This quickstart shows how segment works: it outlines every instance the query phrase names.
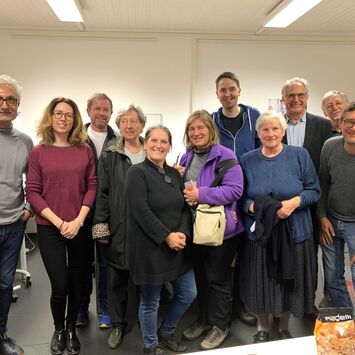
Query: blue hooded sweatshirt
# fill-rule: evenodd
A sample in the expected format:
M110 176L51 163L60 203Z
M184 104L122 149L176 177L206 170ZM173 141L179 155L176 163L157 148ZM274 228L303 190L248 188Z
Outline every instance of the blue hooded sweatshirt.
M232 135L231 132L224 128L221 117L222 111L222 107L212 114L214 122L215 122L219 131L220 140L220 144L232 150L236 155L239 160L244 153L254 150L261 146L261 143L256 131L255 128L256 121L260 114L260 112L254 107L241 104L237 105L244 110L243 117L243 122L241 127L235 136Z

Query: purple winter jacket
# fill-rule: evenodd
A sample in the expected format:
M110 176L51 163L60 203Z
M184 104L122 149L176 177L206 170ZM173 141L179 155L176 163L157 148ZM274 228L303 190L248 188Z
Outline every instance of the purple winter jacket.
M199 191L199 198L198 202L213 205L224 205L226 217L226 227L224 239L229 239L244 231L244 226L239 212L237 208L237 200L239 200L243 192L243 176L241 168L239 164L232 167L227 171L218 187L209 187L215 178L215 172L217 164L221 161L229 159L236 159L235 154L229 149L219 144L213 146L206 160L200 170L197 180L197 184ZM185 166L185 173L191 164L194 154L193 149L189 149L181 158L180 165Z

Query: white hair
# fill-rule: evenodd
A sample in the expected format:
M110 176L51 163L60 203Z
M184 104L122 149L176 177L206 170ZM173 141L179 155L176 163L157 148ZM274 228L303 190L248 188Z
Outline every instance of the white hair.
M302 78L296 77L286 81L281 91L282 97L284 97L286 96L287 88L290 86L297 85L301 85L305 88L306 92L306 94L309 94L309 85L307 80Z
M15 90L16 94L17 97L19 101L21 100L22 92L22 87L20 87L17 81L18 80L16 80L8 75L4 74L1 74L0 77L0 84L4 84L10 87Z
M261 114L258 118L256 122L256 131L259 133L262 127L263 126L267 123L271 121L276 120L278 121L283 131L285 131L287 127L287 123L285 117L279 112L274 110L270 110Z

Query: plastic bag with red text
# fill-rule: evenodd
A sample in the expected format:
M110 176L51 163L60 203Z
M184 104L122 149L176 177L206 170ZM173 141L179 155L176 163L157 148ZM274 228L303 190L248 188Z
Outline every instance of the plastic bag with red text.
M353 312L352 308L319 308L319 314L315 324L314 333L316 341L318 355L355 355L355 325L352 312Z

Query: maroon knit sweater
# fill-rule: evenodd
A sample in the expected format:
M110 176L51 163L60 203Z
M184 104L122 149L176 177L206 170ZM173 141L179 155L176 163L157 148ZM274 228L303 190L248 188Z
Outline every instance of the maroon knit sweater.
M26 183L26 192L28 200L36 212L36 223L50 226L51 223L40 215L41 211L48 207L59 217L66 221L71 221L77 217L82 205L92 208L95 200L97 185L97 180L95 172L95 164L93 155L89 146L85 144L77 144L69 147L59 147L38 145L30 152L28 171Z

